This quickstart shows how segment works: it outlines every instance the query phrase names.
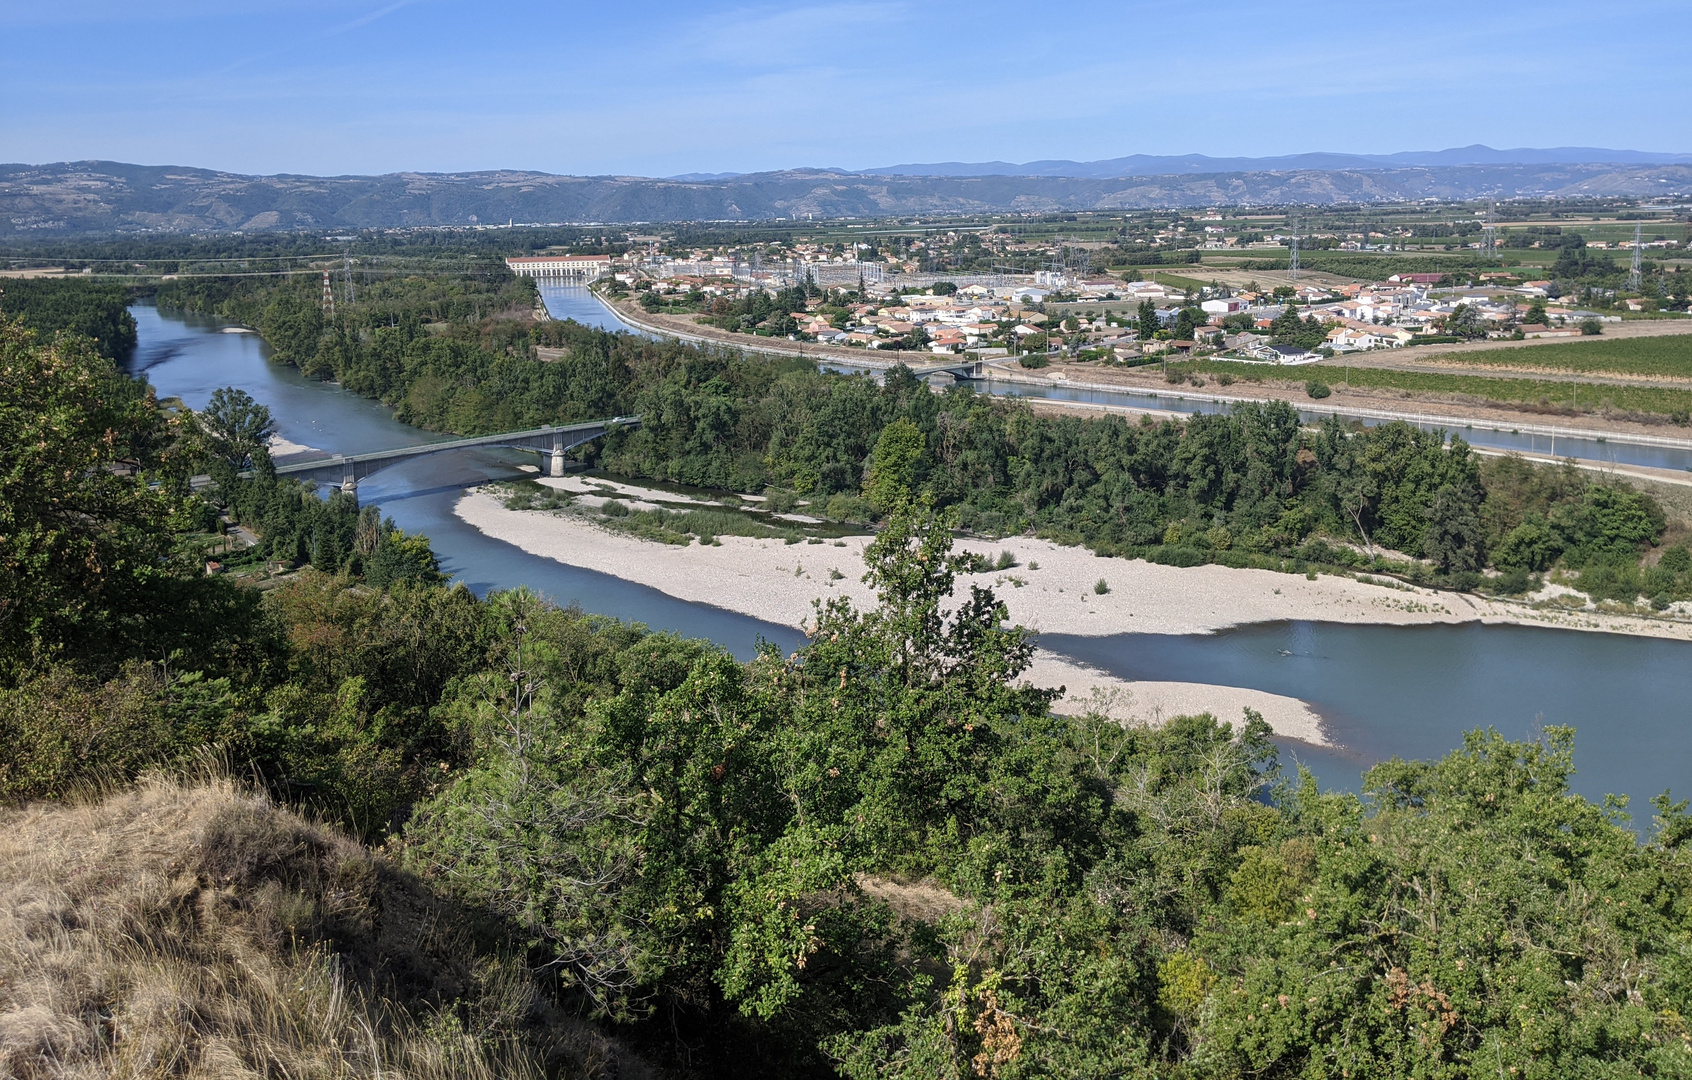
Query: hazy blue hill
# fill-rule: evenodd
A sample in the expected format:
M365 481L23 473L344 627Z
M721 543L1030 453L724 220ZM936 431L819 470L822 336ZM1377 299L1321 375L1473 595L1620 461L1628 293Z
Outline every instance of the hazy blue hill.
M894 171L850 173L834 169L802 169L712 178L575 177L514 170L448 174L400 173L378 176L251 176L198 168L91 161L38 165L0 165L0 240L113 233L258 231L559 222L646 222L987 213L1014 210L1105 210L1176 206L1350 203L1408 199L1580 195L1658 196L1692 191L1692 164L1587 162L1458 164L1357 162L1352 156L1316 154L1281 159L1127 158L1085 165L1099 175L1062 175L1061 161L1008 165L956 166L952 174L917 175ZM1528 151L1490 151L1482 146L1438 155L1526 155ZM1619 151L1531 151L1567 156Z
M1137 155L1098 161L1043 160L1021 163L997 161L978 163L949 162L897 165L863 170L873 175L944 176L1000 175L1111 178L1153 175L1266 171L1377 169L1422 166L1612 164L1640 165L1692 163L1692 154L1667 154L1582 147L1498 150L1480 144L1437 151L1414 151L1383 155L1364 155L1320 152L1265 158L1234 157L1216 158L1198 154L1170 156Z

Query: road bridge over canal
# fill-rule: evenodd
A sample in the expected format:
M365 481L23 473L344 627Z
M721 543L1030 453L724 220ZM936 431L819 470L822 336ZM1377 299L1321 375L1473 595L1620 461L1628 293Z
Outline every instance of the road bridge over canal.
M933 387L942 387L965 381L983 378L987 372L983 360L967 357L945 357L941 354L933 354L935 360L909 359L900 359L912 373Z
M642 420L637 416L625 416L564 426L546 426L534 429L445 441L394 449L279 464L275 466L276 476L338 484L344 492L355 494L359 481L383 469L423 456L474 448L506 448L535 452L547 459L543 473L552 476L563 476L565 452L615 430L639 429Z

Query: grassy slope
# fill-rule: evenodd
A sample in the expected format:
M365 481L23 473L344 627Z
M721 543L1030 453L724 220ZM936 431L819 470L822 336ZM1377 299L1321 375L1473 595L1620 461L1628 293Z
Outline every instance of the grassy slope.
M28 1078L113 1076L486 1078L647 1074L644 1067L573 1019L554 1014L536 993L524 968L476 948L459 916L412 878L345 838L220 782L186 786L159 780L89 805L42 805L0 812L0 1076Z

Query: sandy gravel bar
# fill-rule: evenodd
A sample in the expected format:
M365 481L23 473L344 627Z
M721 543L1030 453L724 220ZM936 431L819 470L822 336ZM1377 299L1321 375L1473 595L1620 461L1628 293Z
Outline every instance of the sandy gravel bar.
M1019 566L965 578L992 586L1009 607L1011 620L1033 631L1093 636L1133 633L1196 634L1247 624L1285 620L1407 625L1471 622L1512 623L1692 640L1692 623L1555 609L1337 576L1308 577L1209 565L1184 569L1110 557L1019 536L998 542L964 540L958 546L996 559L1001 551L1011 551ZM482 532L539 556L643 584L685 601L703 603L800 629L813 619L813 602L844 594L863 607L875 598L861 580L867 536L847 537L837 542L787 544L780 540L722 536L718 545L662 545L611 531L574 512L512 511L493 495L472 489L456 505L457 516ZM1064 685L1068 691L1056 708L1073 712L1103 701L1111 715L1153 722L1162 717L1205 711L1234 722L1247 706L1261 712L1281 737L1325 744L1317 714L1303 701L1247 689L1196 683L1126 682L1042 649L1030 677L1039 685ZM578 506L604 501L586 493L597 485L615 487L637 507L677 497L636 486L568 478L541 482L578 493ZM1568 591L1550 585L1545 596ZM1101 578L1109 592L1094 591Z

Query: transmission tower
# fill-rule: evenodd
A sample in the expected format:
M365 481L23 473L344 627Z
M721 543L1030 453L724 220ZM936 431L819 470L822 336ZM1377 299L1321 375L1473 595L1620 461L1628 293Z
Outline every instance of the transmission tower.
M1636 223L1636 232L1634 240L1630 274L1628 281L1628 290L1634 292L1640 291L1642 279L1642 223Z
M333 316L334 310L334 294L331 283L331 272L326 269L322 272L323 285L322 300L322 307L325 314Z
M1291 229L1289 267L1289 277L1291 282L1296 284L1299 270L1299 246L1298 227L1296 214L1289 213L1288 219Z
M1486 221L1483 228L1483 254L1489 259L1496 254L1496 227L1493 221L1494 206L1489 206Z
M348 308L352 307L356 300L352 262L349 252L344 252L344 295Z

